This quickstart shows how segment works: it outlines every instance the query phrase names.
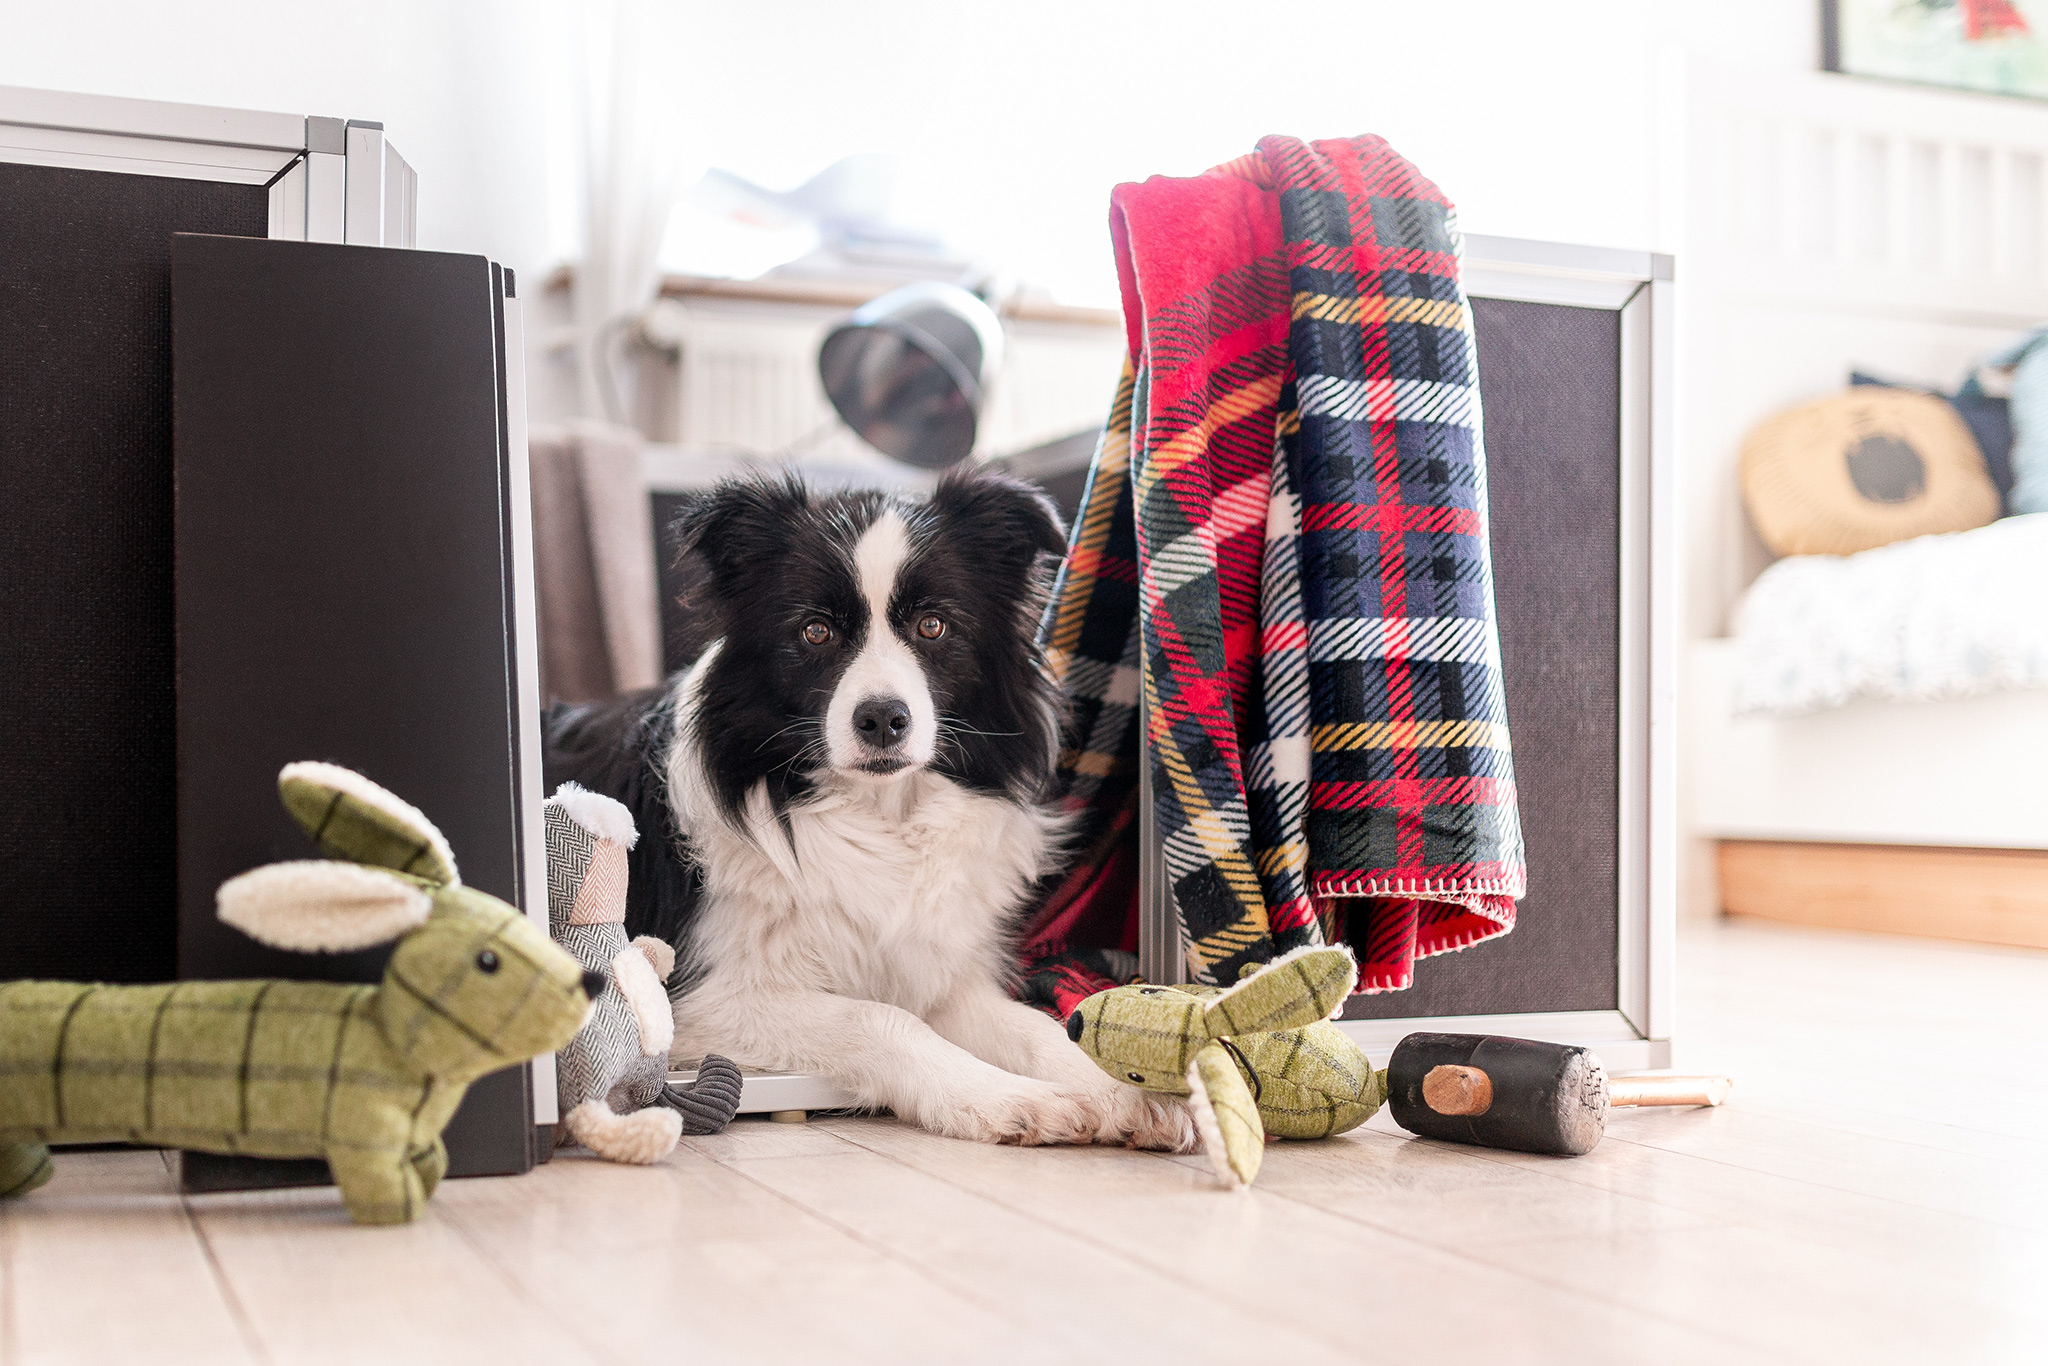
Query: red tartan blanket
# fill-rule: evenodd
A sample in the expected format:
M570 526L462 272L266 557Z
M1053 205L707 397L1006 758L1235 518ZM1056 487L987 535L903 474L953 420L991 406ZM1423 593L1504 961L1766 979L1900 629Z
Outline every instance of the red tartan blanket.
M1484 461L1470 310L1459 287L1455 212L1439 190L1377 137L1308 143L1272 136L1253 154L1190 179L1158 177L1114 192L1111 219L1132 356L1098 454L1044 632L1046 654L1074 710L1061 767L1064 800L1083 830L1084 855L1027 928L1030 994L1052 1009L1129 970L1127 958L1097 952L1134 946L1137 729L1141 695L1166 860L1195 976L1217 982L1299 945L1348 938L1361 960L1361 991L1407 987L1415 960L1510 930L1524 880L1487 549Z

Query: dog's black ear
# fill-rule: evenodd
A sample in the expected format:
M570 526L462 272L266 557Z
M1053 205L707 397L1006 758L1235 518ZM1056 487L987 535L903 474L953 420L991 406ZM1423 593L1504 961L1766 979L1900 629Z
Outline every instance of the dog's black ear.
M1067 549L1067 536L1052 501L1035 486L985 471L960 472L957 468L940 479L931 501L934 512L972 538L987 553L1002 555L1028 566L1039 553L1060 555Z
M761 476L726 479L689 502L669 526L670 541L679 564L697 556L708 569L715 591L727 592L750 567L763 562L787 542L788 528L805 507L808 495L801 481L793 476L778 478Z

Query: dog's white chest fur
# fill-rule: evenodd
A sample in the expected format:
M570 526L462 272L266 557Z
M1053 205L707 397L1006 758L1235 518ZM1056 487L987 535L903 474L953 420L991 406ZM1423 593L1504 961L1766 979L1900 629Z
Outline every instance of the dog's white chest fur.
M698 963L715 964L726 986L767 992L822 991L885 1002L920 1015L957 987L965 974L998 981L1004 972L1004 929L1048 861L1058 818L1042 809L972 792L939 775L922 771L885 784L826 783L815 796L777 818L758 788L739 827L721 816L691 744L678 743L669 763L671 804L704 872L704 898L686 952ZM692 714L689 678L679 699L683 718Z

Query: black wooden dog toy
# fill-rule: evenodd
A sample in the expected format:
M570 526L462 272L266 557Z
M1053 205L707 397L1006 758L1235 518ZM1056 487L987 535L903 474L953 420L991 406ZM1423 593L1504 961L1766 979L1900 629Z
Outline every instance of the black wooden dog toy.
M1590 1151L1603 1136L1608 1110L1617 1106L1719 1106L1733 1084L1729 1078L1662 1076L1610 1079L1596 1056L1587 1048L1498 1036L1416 1033L1399 1042L1386 1069L1390 1114L1399 1126L1423 1137L1534 1153L1580 1155Z

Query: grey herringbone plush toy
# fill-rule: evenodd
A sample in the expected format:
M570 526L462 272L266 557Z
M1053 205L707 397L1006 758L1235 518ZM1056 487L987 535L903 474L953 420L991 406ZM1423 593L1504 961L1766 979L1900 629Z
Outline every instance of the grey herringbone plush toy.
M568 1137L613 1162L652 1163L670 1154L682 1133L716 1134L730 1121L740 1100L741 1075L731 1062L715 1055L704 1058L694 1085L681 1089L666 1082L674 1022L664 984L675 966L671 947L647 935L628 942L624 927L629 852L639 837L630 813L620 802L566 782L543 806L549 861L550 926L554 939L586 968L608 973L616 989L599 1000L587 1024L558 1055L558 1094L562 1125Z
M603 975L585 971L513 906L462 884L445 838L419 811L356 773L324 763L287 765L278 778L282 802L330 859L266 865L223 883L216 899L221 920L276 948L302 952L342 952L398 940L379 985L289 981L189 982L136 987L29 981L0 984L0 1197L23 1194L50 1178L49 1143L121 1142L278 1158L324 1157L352 1217L360 1223L403 1223L417 1217L447 1167L441 1133L472 1080L568 1043L606 983Z

